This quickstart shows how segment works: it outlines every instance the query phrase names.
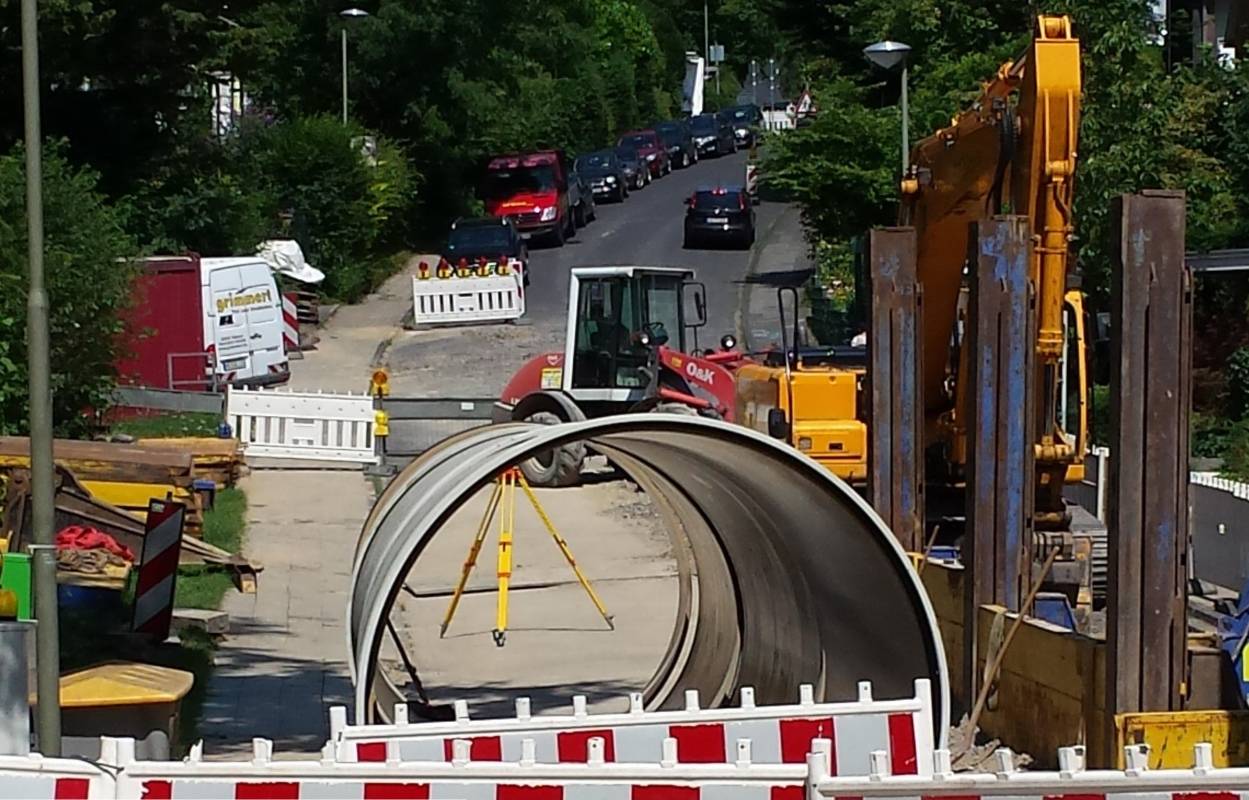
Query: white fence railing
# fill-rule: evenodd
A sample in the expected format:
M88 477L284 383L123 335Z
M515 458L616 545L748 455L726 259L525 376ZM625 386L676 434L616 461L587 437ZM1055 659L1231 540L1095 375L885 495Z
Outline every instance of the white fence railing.
M373 434L375 415L372 398L362 394L301 393L283 390L237 389L230 388L226 400L226 419L242 446L246 457L342 462L369 464L377 462Z
M1190 475L1189 496L1190 512L1189 525L1192 554L1191 561L1194 577L1238 591L1249 578L1249 484L1224 478L1212 472L1192 471ZM1082 483L1067 487L1066 497L1095 515L1101 522L1107 521L1108 485L1112 455L1107 447L1093 447L1085 457L1085 477Z
M887 752L873 752L871 773L857 776L831 776L829 767L838 742L828 739L815 739L801 764L756 764L750 740L738 740L729 763L695 763L680 760L677 739L665 741L661 760L642 763L609 763L602 737L589 739L585 763L542 764L536 761L534 741L522 741L521 757L514 763L473 759L471 742L456 739L449 762L337 762L330 742L319 759L275 760L271 741L256 738L249 760L204 761L198 745L184 761L141 761L134 758L134 739L101 739L99 762L36 756L0 756L0 797L64 800L179 800L186 798L442 798L505 800L815 800L822 798L1007 798L1029 800L1096 797L1105 800L1242 800L1249 798L1249 768L1214 768L1210 744L1198 744L1193 769L1147 770L1147 749L1138 745L1125 748L1127 770L1084 770L1083 748L1064 748L1059 755L1059 772L1017 772L1010 751L997 752L997 772L954 774L947 751L928 752L937 769L930 775L897 775L891 770Z
M585 762L590 738L603 739L607 761L644 763L662 759L664 742L675 740L681 760L726 764L734 759L736 741L749 739L755 763L803 763L814 739L827 738L835 741L832 768L835 775L867 775L872 751L886 752L895 773L931 775L934 729L929 679L918 679L912 697L892 700L874 700L870 682L861 682L857 701L815 703L811 686L802 686L797 704L755 706L752 689L743 689L740 708L699 709L697 692L687 691L685 711L643 711L641 694L631 694L629 713L587 715L584 697L575 697L573 715L531 716L528 698L519 698L514 718L472 720L463 701L457 703L455 722L408 724L406 706L396 706L393 725L346 725L346 708L331 709L331 737L338 745L336 756L339 761L449 761L454 740L467 739L472 743L474 757L515 761L521 757L525 739L534 743L533 758L542 763Z
M434 267L422 263L412 279L413 319L415 325L449 325L518 320L525 312L523 269L519 261L513 260L503 266L495 262L453 268L441 264Z

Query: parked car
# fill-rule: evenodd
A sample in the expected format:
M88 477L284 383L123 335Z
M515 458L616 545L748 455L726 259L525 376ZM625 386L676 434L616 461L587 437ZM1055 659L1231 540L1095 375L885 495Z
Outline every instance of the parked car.
M560 247L575 234L576 228L595 216L591 194L578 177L562 151L548 150L529 153L496 156L488 162L482 192L488 214L497 217L511 217L524 237L545 236L556 246Z
M577 227L584 227L590 222L594 221L597 215L594 195L589 180L578 169L574 160L569 166L570 176L570 185L573 190L571 201L573 206L574 222Z
M515 259L521 261L525 285L530 283L528 245L511 218L484 217L480 218L461 218L452 223L442 255L454 265L464 258L471 262L483 257L490 259Z
M751 147L756 144L763 117L760 108L753 104L746 104L725 109L721 114L731 127L738 147Z
M712 155L720 156L736 152L736 145L732 130L725 119L714 113L706 113L691 118L690 125L692 136L700 156Z
M651 129L628 132L620 137L617 145L628 145L636 149L647 164L652 178L658 178L671 172L671 164L668 153L656 131Z
M577 170L589 184L592 194L596 198L610 199L621 203L629 194L629 181L622 163L614 150L602 150L586 154L575 161Z
M651 174L643 158L636 149L629 145L619 145L614 151L620 163L625 176L626 182L630 190L640 190L651 182Z
M685 200L687 208L684 226L684 247L688 248L703 244L729 243L747 250L755 241L755 212L747 192L741 187L728 188L701 189Z
M678 168L686 168L697 161L697 151L688 124L685 120L673 120L654 125L654 129L659 135L665 146L671 163Z

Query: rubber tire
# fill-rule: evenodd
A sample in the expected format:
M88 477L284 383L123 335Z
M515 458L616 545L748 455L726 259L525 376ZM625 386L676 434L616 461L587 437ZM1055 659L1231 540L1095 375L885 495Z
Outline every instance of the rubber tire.
M624 184L620 184L617 190L615 201L622 204L628 196L628 189Z
M573 239L576 235L578 229L576 221L575 214L569 214L567 220L567 227L564 236L565 240Z
M589 210L588 217L586 217L587 221L592 222L597 219L597 209L595 205L591 199Z
M555 247L560 248L564 247L566 239L565 228L563 225L557 225L550 235L551 241Z
M573 226L574 230L585 227L587 223L584 202L579 202L574 211L572 216Z
M586 454L585 444L581 441L573 444L563 446L555 449L549 463L545 465L536 457L527 460L519 465L527 481L534 486L548 488L558 488L574 486L579 483L581 466ZM526 422L549 425L561 424L565 421L550 411L538 411L526 418Z

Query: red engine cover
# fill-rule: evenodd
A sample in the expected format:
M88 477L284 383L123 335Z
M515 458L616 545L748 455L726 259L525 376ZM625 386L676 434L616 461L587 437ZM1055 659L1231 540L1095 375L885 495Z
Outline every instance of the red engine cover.
M661 367L684 383L692 396L706 402L727 421L735 421L735 388L733 374L723 366L707 359L690 355L662 346L658 349Z
M561 389L564 358L563 352L553 352L536 356L524 364L514 375L502 391L500 397L500 401L513 407L526 396L544 390L557 390Z

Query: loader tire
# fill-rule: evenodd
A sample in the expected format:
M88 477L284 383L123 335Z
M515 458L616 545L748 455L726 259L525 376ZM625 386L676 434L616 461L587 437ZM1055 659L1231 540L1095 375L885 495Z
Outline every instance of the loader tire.
M580 482L580 473L586 450L584 443L576 442L547 451L521 463L520 468L525 478L531 485L546 488L555 488L575 486ZM526 422L550 425L565 422L557 415L548 411L538 411L526 418Z

